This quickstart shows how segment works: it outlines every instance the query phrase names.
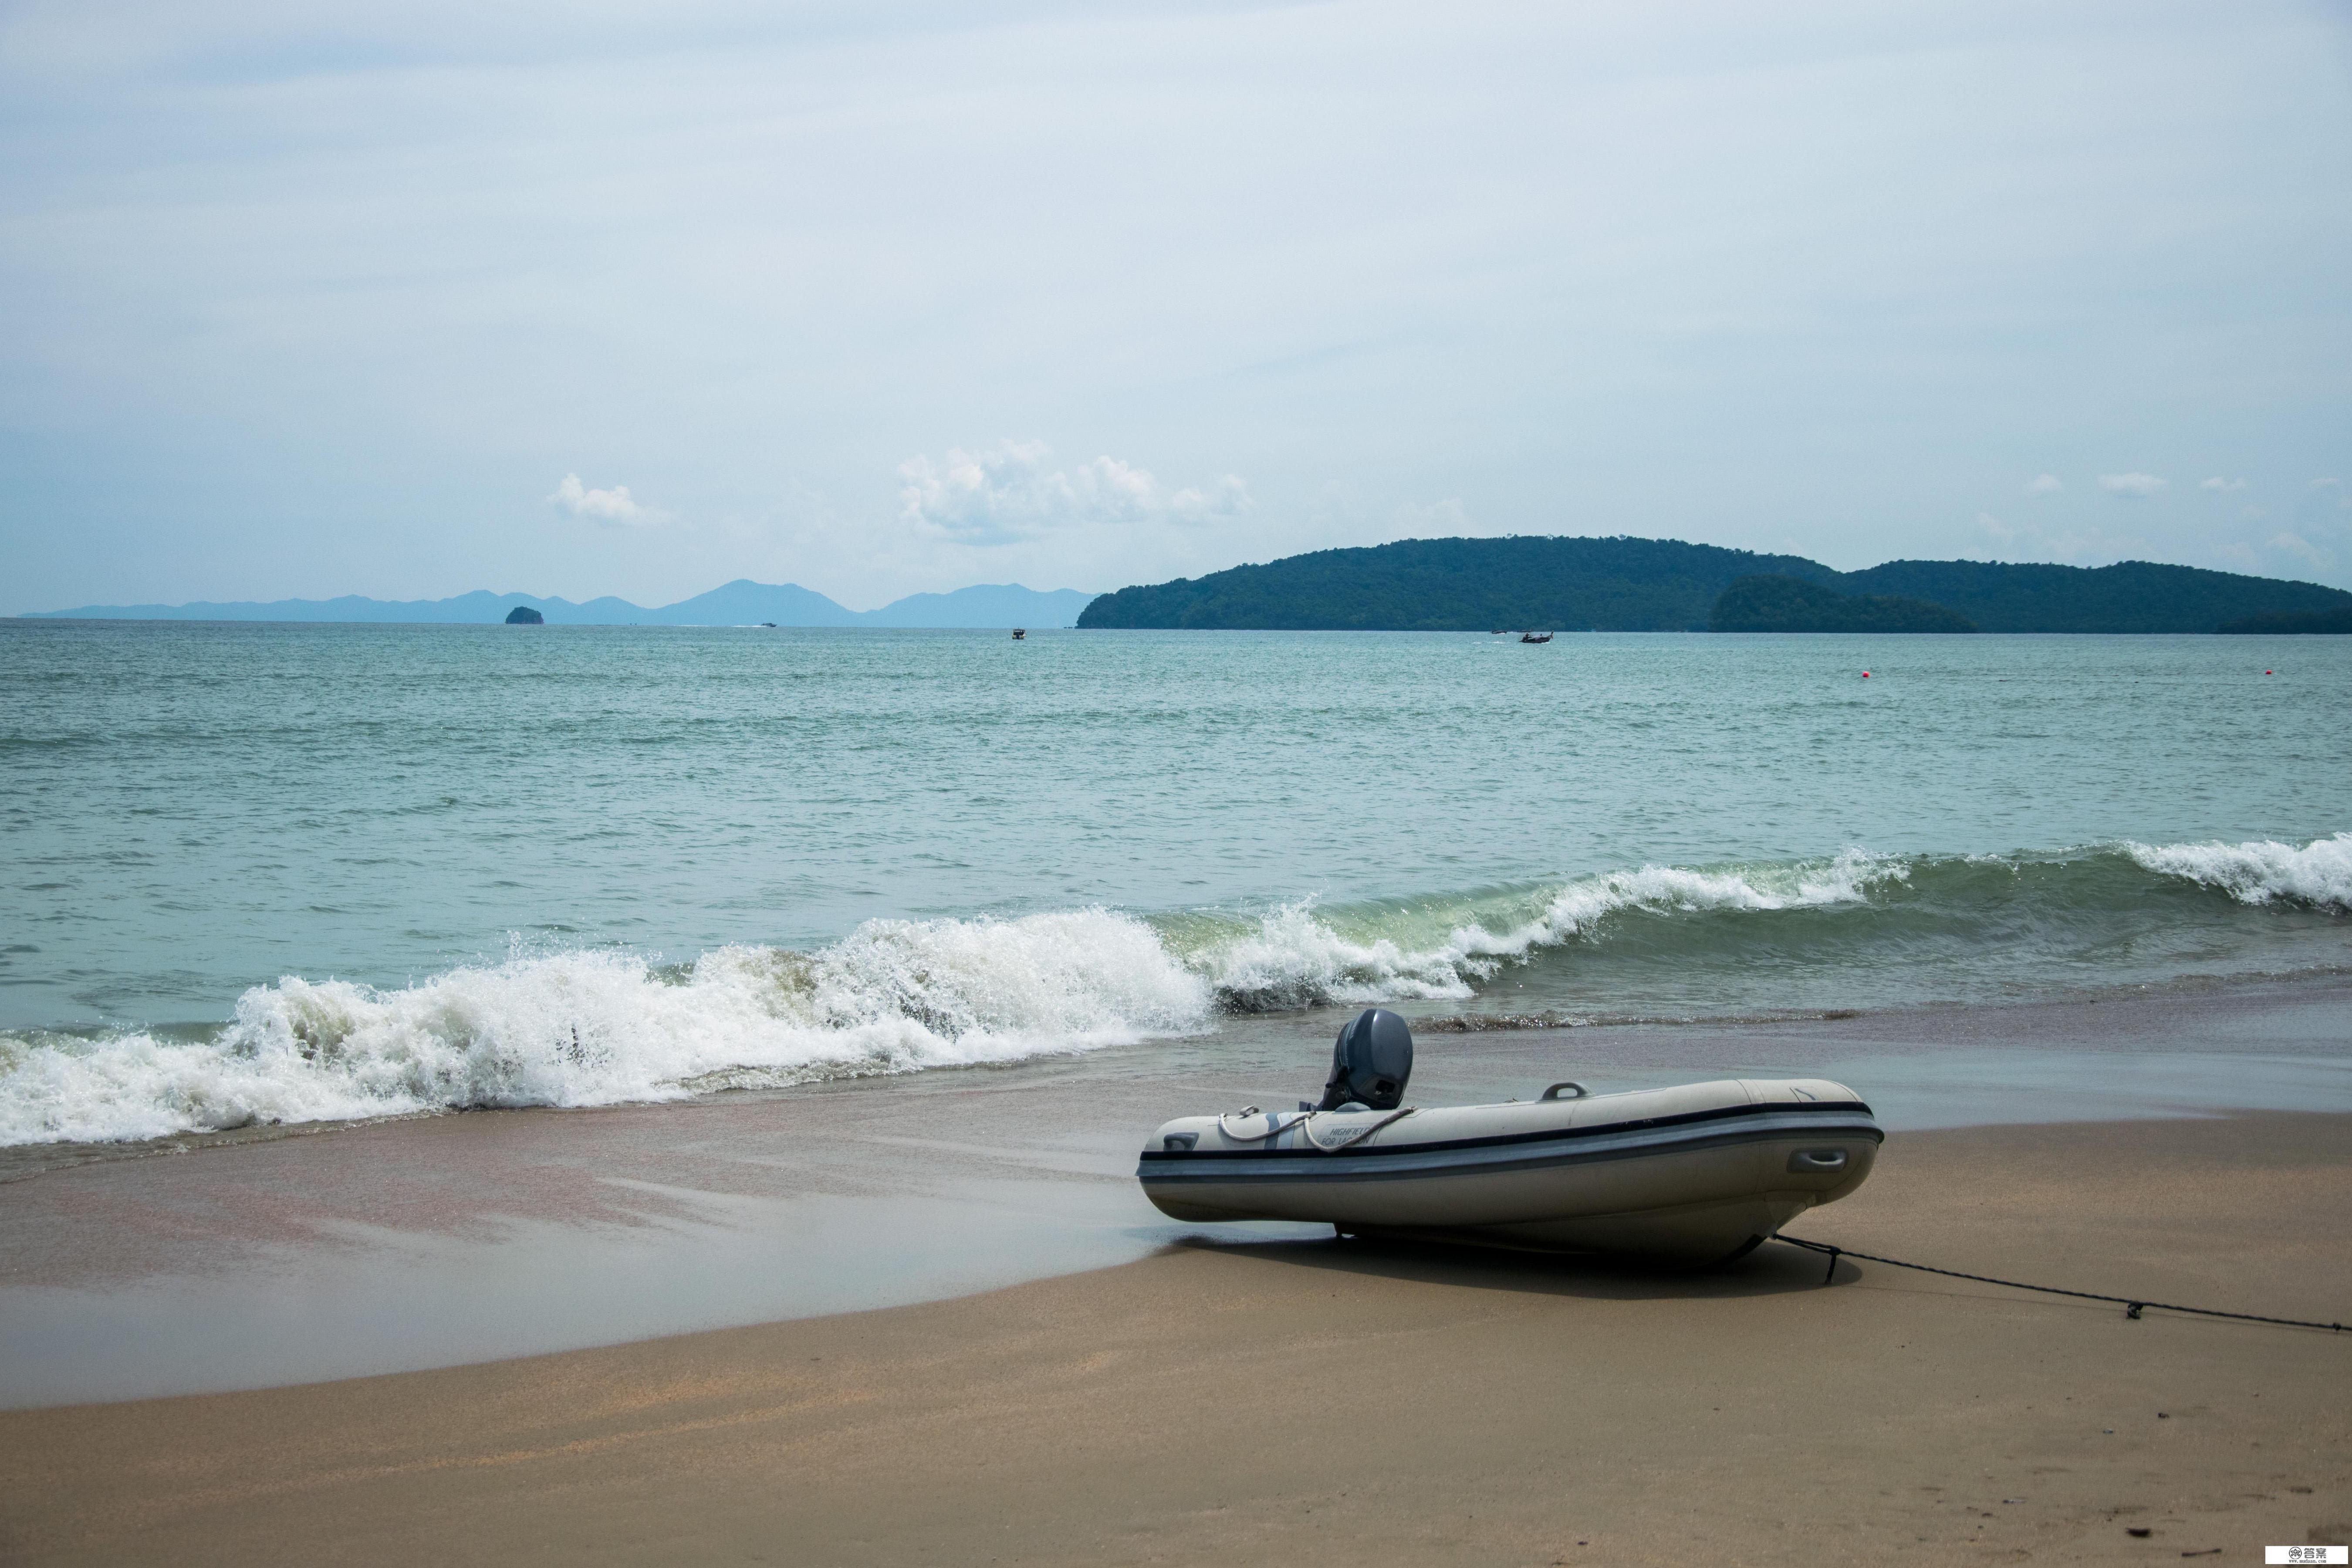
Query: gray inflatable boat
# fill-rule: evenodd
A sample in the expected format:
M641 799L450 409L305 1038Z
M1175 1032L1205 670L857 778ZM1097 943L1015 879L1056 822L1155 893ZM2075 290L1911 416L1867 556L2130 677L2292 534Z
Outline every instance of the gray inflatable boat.
M1553 1084L1533 1101L1440 1109L1406 1108L1401 1101L1412 1060L1410 1030L1397 1015L1371 1009L1342 1029L1323 1102L1287 1110L1181 1118L1162 1125L1141 1153L1138 1175L1150 1200L1170 1217L1189 1221L1283 1220L1329 1223L1343 1235L1413 1237L1540 1249L1639 1254L1690 1264L1738 1258L1807 1208L1847 1195L1866 1179L1884 1135L1868 1107L1844 1086L1823 1079L1726 1080L1610 1095L1589 1095L1576 1083Z

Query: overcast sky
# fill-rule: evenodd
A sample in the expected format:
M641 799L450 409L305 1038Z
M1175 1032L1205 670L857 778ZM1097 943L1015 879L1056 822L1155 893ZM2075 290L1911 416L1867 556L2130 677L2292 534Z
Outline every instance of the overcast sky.
M0 18L0 614L89 603L507 591L668 602L738 576L805 584L856 607L982 581L1099 590L1334 545L1461 532L1634 533L1801 552L1845 568L1907 555L2103 563L2134 556L2352 584L2352 0L1319 4L1300 5L415 0L362 9L293 0L5 0Z

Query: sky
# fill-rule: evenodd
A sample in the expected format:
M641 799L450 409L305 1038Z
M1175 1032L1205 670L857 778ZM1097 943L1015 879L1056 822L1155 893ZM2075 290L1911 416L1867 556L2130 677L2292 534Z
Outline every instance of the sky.
M856 608L980 582L1099 591L1322 548L1449 534L1629 533L1801 553L1845 569L1903 557L2186 563L2352 585L2352 0L1916 0L1076 5L1049 0L584 0L328 7L289 0L5 0L0 44L0 614L91 604L505 591L667 603L737 577L803 584Z

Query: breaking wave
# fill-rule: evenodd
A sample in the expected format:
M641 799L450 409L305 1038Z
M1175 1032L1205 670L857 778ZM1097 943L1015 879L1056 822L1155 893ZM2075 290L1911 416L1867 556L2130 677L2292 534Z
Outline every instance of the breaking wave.
M729 945L673 971L627 952L598 950L520 955L397 988L289 977L244 993L232 1021L198 1042L133 1031L99 1037L0 1032L0 1144L141 1140L268 1123L332 1121L478 1107L584 1106L682 1099L723 1089L1023 1060L1202 1031L1220 1015L1384 1002L1468 1000L1507 968L1544 963L1596 977L1612 963L1641 962L1701 977L1756 966L1759 945L1819 963L1915 966L1943 953L2050 945L2056 931L2091 931L2081 950L2097 954L2119 921L2195 923L2254 906L2289 906L2335 917L2352 911L2352 833L2307 843L2112 845L2043 856L1900 858L1853 851L1831 858L1702 868L1660 866L1444 898L1144 918L1097 908L1003 920L875 921L821 951Z
M2152 847L2130 843L2126 849L2133 860L2149 871L2194 881L2226 892L2243 904L2293 902L2352 913L2352 833L2340 833L2299 847L2269 840L2231 845L2210 843Z
M1865 902L1873 887L1903 881L1910 873L1903 861L1851 851L1833 859L1704 870L1656 866L1581 879L1526 895L1376 908L1364 913L1322 912L1307 903L1291 904L1262 918L1254 928L1202 944L1191 963L1213 982L1224 1006L1236 1011L1286 1010L1324 1004L1467 998L1507 963L1598 932L1612 917L1635 910L1654 913L1755 912Z
M704 954L684 975L665 975L638 956L598 950L520 957L494 966L462 967L400 990L292 977L244 993L233 1021L210 1041L181 1045L139 1032L95 1040L0 1036L0 1143L134 1140L271 1122L336 1121L473 1107L583 1106L680 1099L717 1089L1018 1060L1196 1028L1212 1006L1209 987L1171 956L1142 921L1100 910L1003 921L873 921L821 952L732 946Z

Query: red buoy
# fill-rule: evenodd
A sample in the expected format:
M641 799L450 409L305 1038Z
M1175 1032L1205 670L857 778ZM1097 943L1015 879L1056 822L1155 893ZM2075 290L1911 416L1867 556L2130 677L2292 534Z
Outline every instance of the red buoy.
M1871 672L1866 670L1862 672L1862 679L1871 679Z

